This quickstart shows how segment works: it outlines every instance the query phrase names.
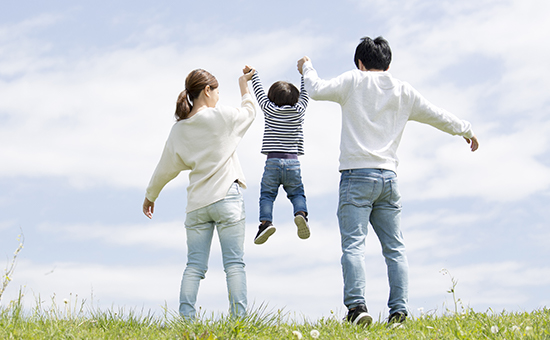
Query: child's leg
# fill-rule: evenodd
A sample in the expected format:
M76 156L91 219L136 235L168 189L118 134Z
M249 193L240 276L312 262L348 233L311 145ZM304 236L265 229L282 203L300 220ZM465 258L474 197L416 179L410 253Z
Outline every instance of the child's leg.
M291 202L293 206L293 212L295 216L298 212L302 212L306 215L304 217L308 215L305 192L304 187L302 181L300 165L299 160L289 159L285 161L285 165L283 179L283 187L287 194L287 197Z
M299 161L295 159L287 159L285 163L285 168L283 178L283 187L287 193L287 196L292 203L293 207L293 211L295 216L294 221L297 227L297 231L299 238L306 239L310 237L310 231L307 216L308 214L306 200L303 183L302 182L300 165Z
M279 159L267 159L261 182L261 189L259 203L259 220L263 222L265 221L272 222L273 205L278 193L278 190L281 183L281 169L278 163Z

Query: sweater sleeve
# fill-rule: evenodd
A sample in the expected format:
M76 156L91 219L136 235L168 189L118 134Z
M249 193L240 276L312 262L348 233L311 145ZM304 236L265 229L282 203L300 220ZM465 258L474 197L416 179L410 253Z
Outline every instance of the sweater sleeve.
M174 131L172 131L165 145L162 155L146 190L146 198L153 203L158 197L165 185L178 176L179 173L184 170L190 170L190 168L185 165L173 149L172 144L172 135Z
M347 73L342 74L341 76L328 80L320 79L316 71L313 67L311 61L304 62L303 69L302 69L305 88L312 99L319 100L323 100L336 102L342 104L345 100L348 93L347 86L349 82L347 82L348 78Z
M468 121L462 120L453 114L432 104L416 91L412 90L415 96L415 99L409 120L411 120L430 125L444 132L454 135L459 135L470 139L474 134L471 125Z

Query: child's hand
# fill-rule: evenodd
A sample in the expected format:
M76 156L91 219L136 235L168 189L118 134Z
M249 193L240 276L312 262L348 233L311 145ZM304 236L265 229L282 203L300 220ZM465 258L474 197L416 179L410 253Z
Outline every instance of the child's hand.
M242 77L247 81L251 80L251 79L255 72L255 69L247 65L245 65L245 67L243 69L243 75Z
M305 62L310 61L310 58L306 56L305 56L299 60L298 61L297 66L299 73L303 75L303 66Z
M245 74L249 73L249 72L254 70L254 68L248 65L244 65L246 66L243 69L243 74Z

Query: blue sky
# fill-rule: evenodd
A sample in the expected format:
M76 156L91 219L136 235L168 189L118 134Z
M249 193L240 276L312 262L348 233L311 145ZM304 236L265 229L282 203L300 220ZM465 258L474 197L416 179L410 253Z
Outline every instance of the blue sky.
M135 2L4 1L0 15L0 160L0 255L7 265L22 230L26 240L12 281L1 302L5 304L16 297L21 286L28 306L44 301L80 298L103 308L115 307L161 312L164 305L176 311L181 274L185 265L185 172L167 186L158 199L154 218L150 221L140 212L145 188L159 158L173 120L174 103L189 70L204 67L220 80L221 105L239 105L238 78L245 63L257 68L266 87L278 79L300 83L295 61L308 54L322 78L331 78L354 67L352 54L361 36L383 36L389 40L394 56L389 73L410 83L432 102L471 122L480 141L480 149L472 154L463 140L424 125L410 123L401 142L399 175L404 207L402 224L410 261L410 304L412 313L453 309L449 276L439 272L445 267L458 282L456 291L463 304L477 311L524 311L550 305L549 232L546 212L550 201L550 124L548 91L550 87L549 2L512 0L420 1L345 0L338 4L303 1L262 2L243 0L188 4L174 1ZM336 218L340 108L331 102L310 102L305 123L306 155L301 158L313 236L307 242L296 238L290 204L281 193L275 208L276 234L262 247L252 244L257 227L259 185L265 159L260 153L263 119L260 114L238 149L249 187L245 192L247 216L246 258L250 302L310 319L344 314L338 228ZM368 307L375 316L387 317L387 286L384 263L376 237L371 232L366 255ZM208 274L201 286L198 303L208 314L228 311L219 244L214 241Z

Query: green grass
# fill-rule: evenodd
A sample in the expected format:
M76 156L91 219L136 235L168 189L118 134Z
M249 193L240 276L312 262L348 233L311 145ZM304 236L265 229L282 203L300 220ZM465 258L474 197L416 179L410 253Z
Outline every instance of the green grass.
M465 309L461 314L450 312L444 315L425 315L421 317L413 317L397 327L388 327L383 320L374 323L367 328L352 326L335 316L320 319L313 322L305 320L293 320L282 311L270 312L263 306L252 312L246 318L235 320L222 316L214 318L203 315L194 323L185 322L174 312L165 311L164 315L156 316L143 311L107 310L87 309L84 301L79 302L63 301L60 308L53 298L50 307L45 307L40 303L30 311L25 311L22 305L22 296L16 301L12 301L6 306L0 308L0 339L200 339L204 340L217 339L295 339L299 338L296 332L300 333L303 339L314 339L310 331L315 330L319 332L318 339L513 339L550 339L550 309L545 308L531 312L511 313L506 312L498 313L489 312L480 313Z

